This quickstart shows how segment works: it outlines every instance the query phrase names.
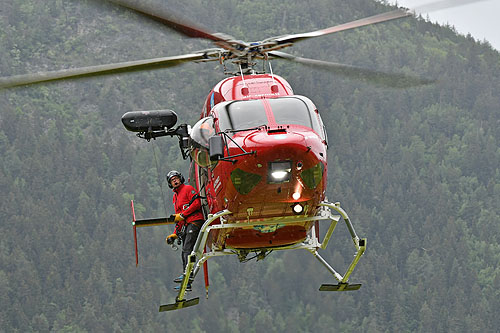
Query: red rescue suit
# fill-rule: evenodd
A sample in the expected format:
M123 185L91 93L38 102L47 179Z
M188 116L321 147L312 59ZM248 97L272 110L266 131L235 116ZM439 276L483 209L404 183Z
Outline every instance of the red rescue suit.
M198 223L205 221L201 210L201 200L198 198L192 201L192 199L197 193L194 187L190 185L186 184L182 184L173 190L174 191L173 202L176 215L177 214L182 214L185 220L177 222L174 233L177 234L185 223L190 224L197 222Z

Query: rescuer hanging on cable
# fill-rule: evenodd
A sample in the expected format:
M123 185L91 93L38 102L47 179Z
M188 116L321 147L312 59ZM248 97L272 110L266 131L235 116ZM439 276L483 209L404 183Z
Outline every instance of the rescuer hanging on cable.
M167 244L172 244L178 238L182 240L182 250L181 256L184 272L188 261L188 257L191 253L194 247L204 219L201 208L201 201L194 187L188 184L184 184L185 180L182 174L178 171L172 170L166 176L169 187L173 189L174 194L173 201L175 212L175 219L176 225L173 233L166 237ZM181 284L183 277L183 273L173 281ZM187 287L187 291L191 291L191 276Z

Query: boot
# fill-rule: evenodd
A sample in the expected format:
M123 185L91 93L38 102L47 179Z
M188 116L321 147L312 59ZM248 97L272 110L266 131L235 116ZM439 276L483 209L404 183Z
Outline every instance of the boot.
M186 288L186 292L188 292L192 291L192 289L191 282L189 282ZM175 291L179 291L180 290L180 286L178 286L174 287L174 289Z
M181 283L184 277L184 274L181 274L180 276L173 280L175 281L172 282L177 283ZM194 278L192 272L189 279L190 284L192 281L193 283Z

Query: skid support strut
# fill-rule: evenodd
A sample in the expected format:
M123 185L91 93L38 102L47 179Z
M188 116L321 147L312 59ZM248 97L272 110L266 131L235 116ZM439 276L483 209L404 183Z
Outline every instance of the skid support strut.
M230 214L232 212L225 210L216 214L210 214L208 218L203 225L198 236L193 252L189 255L188 260L184 274L175 303L160 306L159 312L176 310L199 304L199 297L188 300L184 298L191 273L193 272L193 280L199 270L200 265L208 258L206 258L200 263L200 261L194 270L197 257L196 253L200 252L200 248L203 249L205 245L208 234L207 229L210 224L215 220L224 215Z
M354 243L357 252L343 277L337 272L315 251L313 252L314 256L318 259L337 280L339 283L335 285L329 284L322 284L319 291L343 291L358 290L361 286L361 284L349 284L348 281L349 277L366 249L366 238L360 239L357 235L347 213L341 208L338 202L334 204L326 202L322 202L320 206L328 207L338 212L342 217L345 222ZM325 237L327 243L331 235L330 229ZM321 248L325 248L327 244L323 243Z

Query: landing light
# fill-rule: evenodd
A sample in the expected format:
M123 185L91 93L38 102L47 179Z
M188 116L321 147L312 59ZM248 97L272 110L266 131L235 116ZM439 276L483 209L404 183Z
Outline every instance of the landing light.
M291 177L291 173L292 165L291 161L278 161L269 163L268 168L269 172L268 177L268 183L281 183L289 181Z
M292 209L295 214L299 214L303 212L303 206L298 203L294 205L293 205Z
M272 178L275 180L282 180L287 176L288 172L286 171L275 171L271 173Z
M294 200L298 200L301 196L302 195L298 192L294 192L292 195L292 197Z

